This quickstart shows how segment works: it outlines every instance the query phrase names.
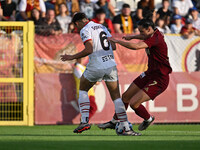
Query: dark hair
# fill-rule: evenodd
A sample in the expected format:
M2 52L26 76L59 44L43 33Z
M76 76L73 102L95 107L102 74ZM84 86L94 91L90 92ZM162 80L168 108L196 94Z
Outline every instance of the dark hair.
M168 1L170 0L162 0L162 4L163 3L166 1L170 2Z
M61 5L65 5L68 10L67 4L66 6L66 3L63 2L58 5L60 9Z
M101 9L96 10L95 14L100 14L104 13L105 15L105 12L103 8L99 8Z
M130 8L130 5L126 3L125 2L122 6L122 8Z
M142 26L143 28L147 29L149 29L147 28L151 26L154 30L155 27L154 22L150 19L143 19L139 21L138 26Z
M54 11L55 13L55 10L51 8L50 8L46 10L46 12L50 11Z
M72 22L74 23L83 19L87 19L86 15L84 14L86 13L79 12L77 13L75 13L73 17Z

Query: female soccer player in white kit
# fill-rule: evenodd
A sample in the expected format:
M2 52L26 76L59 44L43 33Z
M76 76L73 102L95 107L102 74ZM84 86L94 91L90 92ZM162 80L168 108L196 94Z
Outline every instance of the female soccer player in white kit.
M75 25L80 31L80 35L83 42L85 46L85 49L78 53L74 55L61 55L61 60L64 61L81 58L89 55L89 62L81 78L80 84L79 97L79 107L81 115L81 122L79 126L74 130L74 133L80 133L86 130L90 129L89 118L89 114L90 104L87 92L94 84L98 81L104 80L109 91L115 106L115 111L120 121L120 125L116 131L118 135L127 135L136 136L141 134L134 131L130 128L128 122L125 107L121 99L119 89L118 77L116 65L114 58L113 52L116 48L115 44L107 40L107 37L111 37L111 35L105 26L89 21L84 13L76 13L73 18L72 21Z

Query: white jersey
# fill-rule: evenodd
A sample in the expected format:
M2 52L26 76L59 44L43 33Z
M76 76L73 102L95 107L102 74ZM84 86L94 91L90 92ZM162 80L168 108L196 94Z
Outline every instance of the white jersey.
M111 35L105 26L95 23L92 21L91 21L83 27L80 32L80 34L81 38L84 43L90 40L92 40L93 44L93 54L92 52L89 56L89 62L87 66L87 68L96 69L106 69L111 67L116 66L116 64L114 58L113 51L110 43L107 39L107 37L111 37Z

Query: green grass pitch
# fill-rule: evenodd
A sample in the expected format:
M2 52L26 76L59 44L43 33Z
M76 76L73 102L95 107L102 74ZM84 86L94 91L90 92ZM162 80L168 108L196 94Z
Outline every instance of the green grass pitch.
M200 125L152 125L145 131L140 132L144 135L139 137L129 136L117 136L114 130L110 130L108 129L104 131L97 128L94 124L91 129L80 134L75 134L71 131L78 125L57 125L53 126L35 126L31 127L23 126L0 126L0 150L200 150ZM137 125L132 127L137 131Z

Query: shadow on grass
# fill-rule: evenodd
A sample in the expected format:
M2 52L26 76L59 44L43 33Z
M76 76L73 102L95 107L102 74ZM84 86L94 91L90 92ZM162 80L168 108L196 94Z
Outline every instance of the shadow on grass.
M44 134L0 134L0 137L7 137L11 136L15 137L19 136L24 137L38 137L36 136L41 137L64 137L64 136L68 137L72 136L72 137L76 136L85 137L83 136L88 137L103 137L101 136L105 137L112 136L114 137L119 135L115 134L83 134L85 133L79 134L81 133L77 134L75 133L67 134L46 134L42 133ZM194 134L179 134L175 135L169 134L170 135L165 134L161 135L162 134L154 134L146 133L142 133L142 136L140 137L155 137L153 136L160 137L172 137L170 136L176 137L180 137L184 136L189 137L200 137L200 135Z
M34 141L22 140L24 141L18 140L20 141L0 141L0 149L3 150L62 150L113 150L122 150L126 149L143 150L177 150L181 149L182 150L196 150L200 148L200 146L199 141L122 141L86 141L88 140L80 141L79 140L73 141L39 141L41 140Z
M66 136L66 137L70 136L74 137L75 136L94 136L95 137L100 136L98 137L105 136L119 136L117 135L112 135L114 134L110 135L106 134L108 135L99 135L101 134L96 135L84 134L75 134L71 133L73 134L61 134L63 135L59 134L60 135L52 134L53 135L49 134L25 134L27 135L19 134L0 134L0 137L4 137L5 135L5 137L10 136L25 136L23 137L29 136L33 136L34 138L34 136L49 137L58 137L63 136L61 137Z

